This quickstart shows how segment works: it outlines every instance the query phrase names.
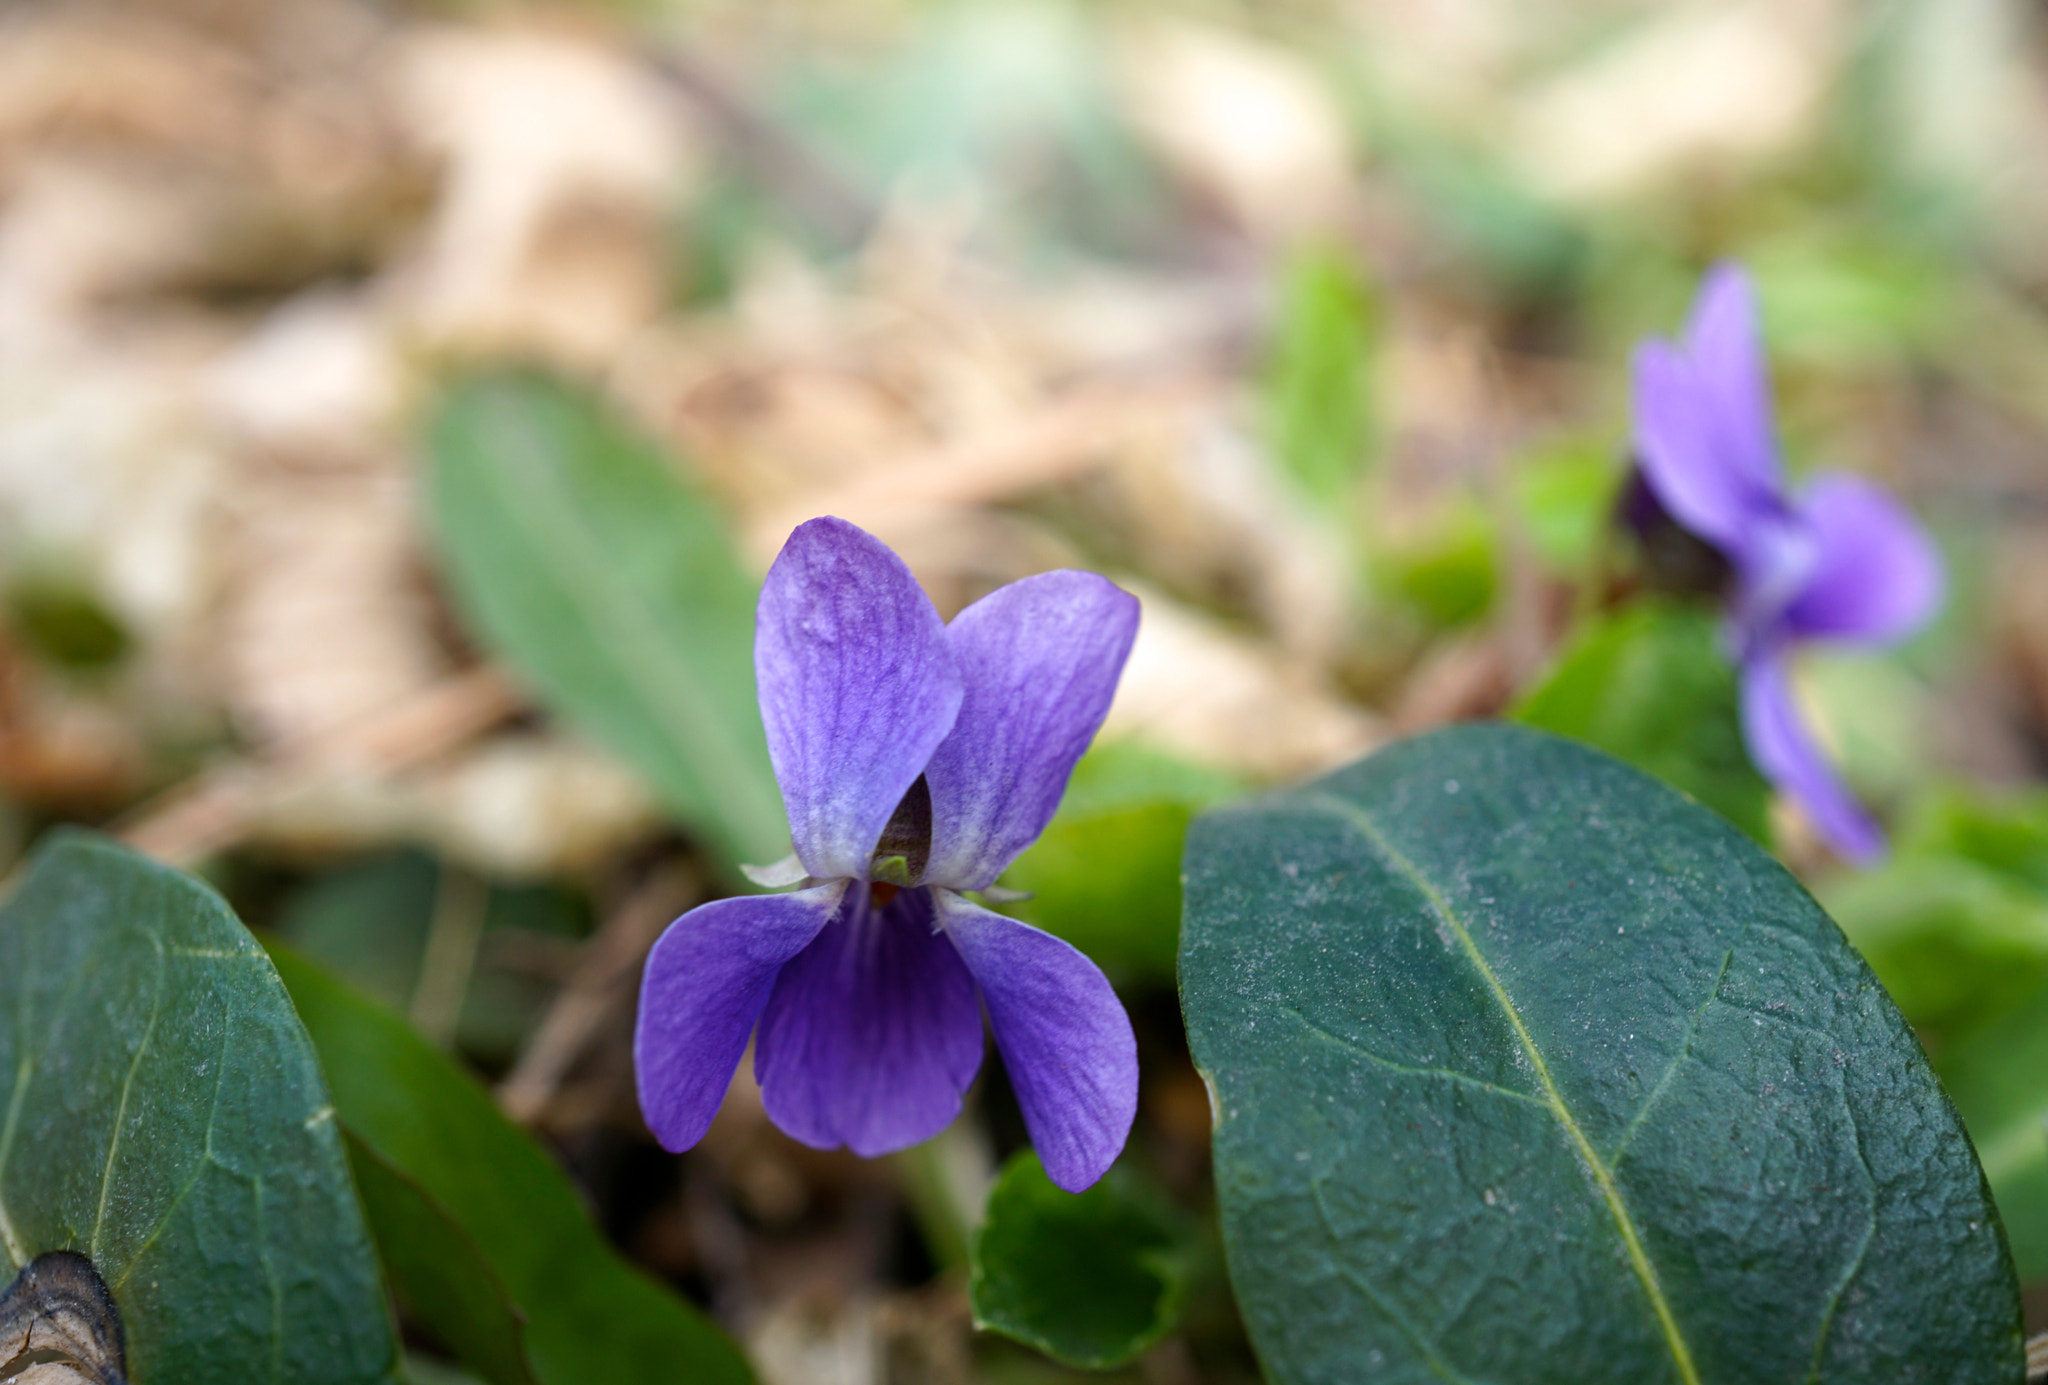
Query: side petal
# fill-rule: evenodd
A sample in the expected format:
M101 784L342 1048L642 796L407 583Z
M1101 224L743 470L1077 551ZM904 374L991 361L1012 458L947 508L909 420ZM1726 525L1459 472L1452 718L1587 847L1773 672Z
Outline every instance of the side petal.
M1687 324L1684 347L1694 369L1722 461L1753 493L1774 494L1783 486L1774 438L1768 376L1755 293L1747 273L1734 263L1722 262L1710 268L1703 280Z
M932 844L925 879L961 890L984 888L1041 832L1057 808L1071 771L1102 723L1135 638L1140 606L1136 599L1097 574L1066 570L1032 576L1001 588L959 613L946 632L962 673L965 695L956 722L924 769L932 800Z
M1059 938L974 905L946 890L935 891L941 922L981 986L996 1041L1033 1142L1051 1181L1069 1192L1083 1191L1103 1175L1123 1148L1136 1113L1137 1061L1133 1029L1109 982L1088 958Z
M837 909L847 887L842 883L794 894L726 899L699 906L672 923L651 950L643 973L634 1045L637 1088L643 1114L660 1143L672 1152L687 1149L702 1137L717 1111L779 971L809 945Z
M1880 645L1905 637L1930 617L1939 606L1944 584L1943 565L1931 538L1910 512L1885 492L1859 477L1837 473L1815 477L1798 501L1818 549L1814 571L1786 612L1786 623L1794 635Z
M794 530L766 577L758 609L755 658L760 701L772 762L788 813L795 850L810 877L865 877L872 849L895 808L952 725L962 699L959 674L939 616L905 564L880 541L844 520L828 517L809 521Z
M763 1017L754 1060L767 1114L783 1132L815 1148L846 1146L865 1158L909 1147L935 1134L953 1120L981 1064L985 1042L974 981L957 953L935 929L929 890L905 889L880 909L870 907L868 889L856 883L840 916L780 973Z
M1868 866L1884 854L1885 844L1881 830L1840 780L1815 743L1801 717L1781 656L1767 654L1745 662L1741 674L1741 722L1746 743L1760 771L1778 788L1796 798L1830 846L1847 861Z

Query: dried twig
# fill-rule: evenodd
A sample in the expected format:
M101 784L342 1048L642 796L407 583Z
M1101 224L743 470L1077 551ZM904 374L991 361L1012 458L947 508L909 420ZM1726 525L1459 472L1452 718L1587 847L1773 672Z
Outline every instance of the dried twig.
M525 703L501 672L486 666L444 679L399 702L318 735L216 766L144 806L119 833L129 845L169 864L183 866L237 844L268 810L312 769L340 766L371 775L390 775L432 759L463 744L521 710Z
M704 878L692 864L680 861L665 866L623 900L585 947L583 955L497 1092L500 1105L514 1120L530 1124L547 1108L567 1075L604 1023L628 1000L646 953L663 929L687 903L701 897Z

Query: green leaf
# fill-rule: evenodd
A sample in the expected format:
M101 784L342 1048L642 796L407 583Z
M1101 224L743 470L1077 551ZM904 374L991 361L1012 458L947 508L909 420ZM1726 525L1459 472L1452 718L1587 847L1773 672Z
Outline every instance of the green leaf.
M1299 253L1287 267L1265 386L1268 441L1281 464L1311 499L1327 507L1341 507L1360 480L1370 459L1372 423L1368 367L1374 343L1372 305L1356 271L1348 262L1323 249Z
M1239 786L1230 777L1131 743L1106 743L1091 750L1077 766L1058 813L1045 832L1007 871L1004 883L1033 895L1016 906L1017 916L1074 944L1117 980L1170 980L1175 970L1181 912L1180 865L1187 827L1197 811L1226 797Z
M1842 873L1825 882L1820 898L1887 987L1905 1015L1933 1039L1956 1039L2011 1008L2048 978L2048 895L1963 856L1902 853L1873 870Z
M2008 1234L2019 1275L2026 1281L2048 1280L2048 987L1942 1055L1938 1069L1972 1136Z
M318 1062L271 963L217 895L199 882L103 840L67 831L46 839L0 917L0 1246L10 1270L51 1249L86 1253L112 1290L125 1327L130 1378L148 1385L212 1382L229 1375L299 1382L389 1382L398 1361L390 1316Z
M1181 1230L1170 1206L1121 1164L1084 1193L1070 1194L1050 1184L1036 1155L1027 1150L1009 1160L990 1195L985 1217L971 1248L970 1296L976 1324L1034 1347L1066 1365L1104 1370L1125 1364L1164 1336L1178 1321L1187 1285L1188 1259L1181 1246Z
M669 808L735 860L768 861L786 854L789 839L756 705L752 652L757 585L735 554L724 516L668 460L585 397L537 375L476 377L452 387L433 420L428 490L430 523L455 595L477 634L527 678L548 705L612 748L641 772Z
M370 1153L405 1176L472 1244L526 1322L525 1345L532 1372L543 1385L611 1385L620 1381L688 1380L694 1385L742 1384L752 1377L734 1346L693 1308L617 1256L587 1216L568 1181L531 1138L501 1114L487 1092L395 1015L353 993L310 963L279 950L274 958L333 1082L335 1107L344 1126ZM378 1223L379 1237L388 1245L396 1229ZM471 1368L483 1373L483 1362L465 1357Z
M351 1168L389 1280L417 1322L429 1323L445 1345L492 1385L539 1385L525 1357L523 1316L474 1242L420 1186L344 1129Z
M1511 498L1522 525L1541 559L1556 573L1585 580L1607 533L1622 477L1615 451L1607 439L1570 437L1553 442L1524 459L1510 475Z
M1273 1382L1487 1380L1580 1385L1777 1381L2018 1381L2021 1317L2009 1257L1968 1140L1902 1018L1840 933L1787 872L1719 817L1596 751L1520 727L1471 725L1405 743L1297 790L1204 816L1190 834L1181 987L1193 1054L1215 1093L1215 1173L1230 1269L1256 1346Z
M1498 534L1493 520L1477 506L1462 499L1450 505L1429 524L1398 536L1390 535L1375 556L1376 581L1395 594L1433 627L1450 630L1474 623L1490 610L1499 589Z
M1574 639L1549 675L1523 698L1513 719L1583 741L1647 772L1717 810L1758 841L1769 844L1769 787L1750 762L1741 734L1735 673L1721 649L1717 617L1704 607L1644 600L1592 621Z

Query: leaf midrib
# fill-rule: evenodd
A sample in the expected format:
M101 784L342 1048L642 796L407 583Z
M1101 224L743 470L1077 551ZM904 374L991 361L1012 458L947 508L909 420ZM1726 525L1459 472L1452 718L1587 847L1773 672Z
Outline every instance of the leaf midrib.
M708 703L687 666L674 659L659 620L635 597L592 596L610 586L601 556L592 552L593 538L578 521L579 509L532 435L541 430L503 427L500 409L488 409L488 434L527 485L505 487L506 510L537 552L553 557L565 593L594 629L606 632L613 663L654 724L664 729L671 753L696 777L694 814L711 816L714 793L743 792L749 798L746 825L732 837L751 836L760 808L769 807L751 788L759 782L759 773L726 752L724 735L694 736L689 721L721 728L724 719ZM687 706L680 725L668 709ZM758 819L758 824L779 818L779 811Z
M1610 1167L1603 1161L1564 1100L1545 1059L1507 991L1448 900L1419 867L1389 841L1368 812L1351 802L1329 795L1315 795L1310 802L1353 828L1394 871L1412 885L1455 937L1465 955L1485 983L1528 1057L1541 1089L1542 1097L1593 1177L1613 1219L1633 1269L1654 1312L1683 1385L1701 1385L1701 1379L1676 1318Z

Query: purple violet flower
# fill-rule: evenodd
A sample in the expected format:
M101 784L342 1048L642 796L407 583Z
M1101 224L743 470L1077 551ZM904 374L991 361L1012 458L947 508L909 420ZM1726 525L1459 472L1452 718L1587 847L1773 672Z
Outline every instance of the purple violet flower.
M983 1059L983 1006L1047 1176L1071 1192L1095 1183L1121 1151L1136 1111L1137 1069L1134 1032L1106 978L1065 941L971 903L960 892L985 890L1050 821L1075 764L1102 723L1137 630L1138 601L1097 574L1050 571L1000 588L944 624L904 563L875 537L835 517L798 526L769 571L757 610L756 671L770 754L790 822L796 860L781 883L803 883L794 893L725 899L697 907L671 925L648 956L635 1043L640 1105L657 1139L676 1152L697 1143L711 1123L757 1022L755 1069L768 1116L803 1144L873 1156L922 1142L954 1119Z
M1944 576L1938 554L1926 533L1904 508L1866 480L1840 472L1815 475L1796 496L1787 491L1778 457L1753 290L1741 268L1724 263L1708 271L1680 344L1651 339L1639 347L1634 364L1635 433L1641 473L1672 518L1725 555L1734 573L1727 628L1740 677L1742 727L1750 752L1766 778L1803 804L1822 836L1845 858L1866 864L1884 851L1883 834L1828 764L1797 710L1786 661L1798 644L1819 639L1874 646L1899 640L1927 620L1940 602Z

